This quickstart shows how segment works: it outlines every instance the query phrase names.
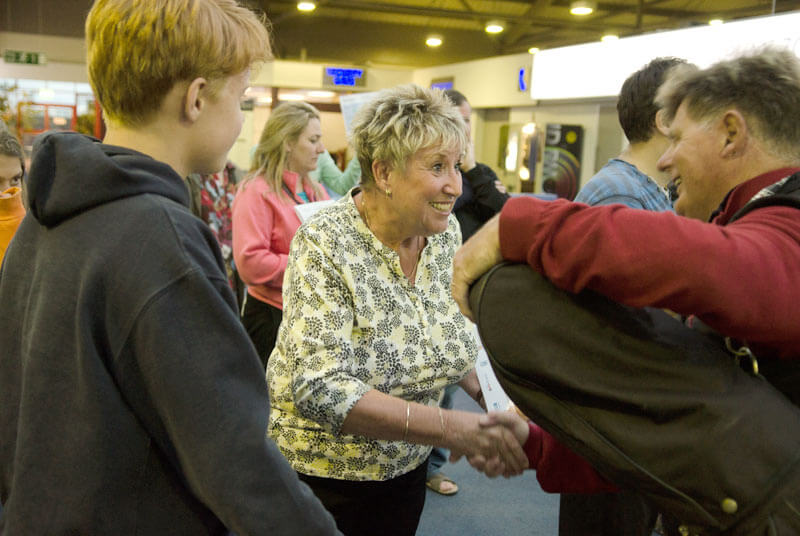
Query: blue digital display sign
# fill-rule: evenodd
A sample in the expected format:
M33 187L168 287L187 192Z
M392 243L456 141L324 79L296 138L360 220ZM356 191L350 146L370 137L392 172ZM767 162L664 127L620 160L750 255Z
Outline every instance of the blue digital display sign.
M325 70L325 81L330 84L337 86L347 86L352 87L364 85L362 80L361 80L364 74L364 69L346 68L337 68L327 67Z
M440 82L432 82L431 84L431 88L439 89L444 90L453 89L454 84L452 80L448 81Z

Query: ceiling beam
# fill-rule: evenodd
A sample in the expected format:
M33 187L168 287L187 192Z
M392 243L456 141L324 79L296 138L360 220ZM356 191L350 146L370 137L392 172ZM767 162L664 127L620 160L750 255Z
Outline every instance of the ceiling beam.
M711 10L689 16L672 18L669 22L669 27L674 28L684 27L688 24L697 23L706 23L711 17L719 17L729 22L733 20L751 17L769 15L771 14L771 6L763 5L756 5L742 8ZM670 29L662 22L654 22L644 24L638 33L645 33L658 30ZM800 0L783 0L777 13L795 10L800 8Z
M321 15L324 7L357 10L362 13L368 12L418 16L427 18L436 17L449 20L458 19L477 22L482 32L484 22L493 19L507 20L512 19L518 23L532 24L545 27L568 28L574 28L577 21L532 15L530 2L512 2L518 4L523 4L529 7L525 15L511 15L504 13L459 10L429 7L424 7L356 0L330 0L317 8ZM295 4L283 1L272 1L268 5L294 8ZM578 21L582 28L593 28L592 21Z
M471 7L466 1L467 0L459 0L459 3L463 6L465 11L470 12L474 11Z
M516 44L520 39L526 33L530 26L529 24L525 23L520 24L520 23L513 22L508 29L502 36L501 40L501 44L505 47ZM530 16L534 8L534 1L520 18L526 18Z
M570 0L505 0L505 2L524 7L517 16L504 13L475 11L488 4L467 0L459 0L448 8L394 3L390 0L369 1L365 0L320 0L316 12L318 16L339 19L350 17L354 11L366 15L365 20L369 20L370 15L393 15L413 17L419 19L393 23L402 25L435 28L445 34L451 29L448 24L439 24L439 21L459 21L463 24L462 31L482 32L485 21L497 18L508 22L507 30L492 39L500 53L525 49L532 45L559 46L595 40L592 33L600 34L612 31L623 37L664 29L684 27L688 24L705 22L713 16L729 20L745 17L770 14L771 9L762 2L754 2L748 7L727 9L724 2L684 3L689 6L715 6L719 9L672 9L661 7L671 0L640 0L625 4L612 0L599 3L595 15L584 20L566 15ZM274 25L278 26L284 19L308 16L297 12L295 0L250 0L269 12ZM541 6L564 7L564 17L536 16ZM780 0L779 11L800 8L800 0Z
M711 15L725 15L731 18L740 18L749 16L766 15L771 14L771 5L761 4L732 9L725 7L714 9L705 9L699 10L662 8L657 6L670 0L655 0L647 1L639 0L636 10L637 17L642 16L654 16L685 21L690 20L704 20ZM632 13L632 6L628 4L618 4L611 2L597 2L597 9L598 16L604 13L612 15ZM800 1L794 0L780 0L780 11L787 11L800 8ZM551 5L569 7L571 0L553 0ZM712 3L705 4L720 5Z
M488 19L509 17L508 15L488 12L481 12L430 7L364 1L360 0L331 0L323 4L319 5L317 10L327 7L331 8L350 9L362 12L387 13L401 15L414 15L424 17L456 18L480 21ZM295 2L272 1L268 3L270 7L279 5L288 6L295 10Z
M642 6L642 14L646 15L670 18L685 17L700 15L704 15L708 12L700 11L695 11L684 9L672 9L655 7L655 3L650 3ZM604 13L611 14L619 14L621 13L629 15L633 12L633 7L629 4L619 4L608 2L598 2L596 6L596 13L599 15ZM552 6L558 6L569 7L572 0L553 0Z

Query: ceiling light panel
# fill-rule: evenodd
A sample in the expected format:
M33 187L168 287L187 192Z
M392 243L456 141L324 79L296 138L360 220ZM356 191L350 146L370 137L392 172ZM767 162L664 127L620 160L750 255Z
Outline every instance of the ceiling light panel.
M578 0L580 1L575 1L570 4L570 14L577 16L585 16L593 13L597 5L593 2Z

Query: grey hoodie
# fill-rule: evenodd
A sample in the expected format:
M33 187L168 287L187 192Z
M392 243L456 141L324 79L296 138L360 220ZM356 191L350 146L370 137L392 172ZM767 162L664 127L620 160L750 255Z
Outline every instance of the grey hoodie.
M75 133L46 134L37 141L31 173L26 183L31 207L7 252L0 274L0 501L3 505L0 526L2 535L59 534L169 535L225 534L229 528L238 534L337 535L334 521L265 436L269 404L263 369L237 315L235 299L227 283L216 241L205 225L188 211L188 192L182 180L170 167L136 151L105 145Z

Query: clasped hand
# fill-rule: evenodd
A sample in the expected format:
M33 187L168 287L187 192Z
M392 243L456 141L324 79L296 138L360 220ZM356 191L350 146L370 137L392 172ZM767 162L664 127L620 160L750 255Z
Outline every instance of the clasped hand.
M529 430L527 422L514 411L492 412L478 417L474 423L476 427L468 432L463 439L463 444L458 448L451 449L450 462L456 462L464 455L472 467L492 478L502 475L506 478L521 474L528 466L528 459L522 447L527 439Z

